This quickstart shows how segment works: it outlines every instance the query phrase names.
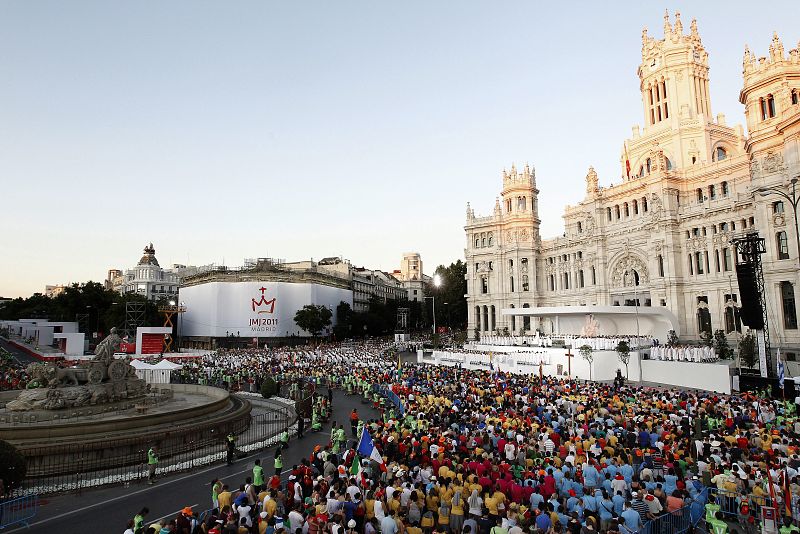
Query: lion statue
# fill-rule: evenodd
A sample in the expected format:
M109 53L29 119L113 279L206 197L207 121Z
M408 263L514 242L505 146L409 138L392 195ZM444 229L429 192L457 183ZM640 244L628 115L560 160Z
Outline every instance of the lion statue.
M80 384L79 375L83 371L75 368L60 368L54 364L46 365L38 362L30 364L25 371L34 379L43 385L45 381L50 388L54 388L60 386L77 386Z

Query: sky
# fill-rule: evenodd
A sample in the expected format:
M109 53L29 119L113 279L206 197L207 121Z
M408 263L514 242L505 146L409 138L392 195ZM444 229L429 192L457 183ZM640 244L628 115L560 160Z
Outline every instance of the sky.
M635 2L431 1L169 2L46 1L6 0L0 8L0 296L16 297L44 291L45 285L104 279L108 268L133 268L146 244L153 241L160 263L241 265L244 258L271 257L290 261L339 255L359 265L391 271L399 267L403 251L420 251L427 272L463 257L466 202L479 214L491 214L504 167L535 165L543 238L561 235L563 206L582 200L588 166L595 166L602 186L620 182L619 153L634 124L644 122L636 71L641 59L641 29L647 25L651 37L661 38L664 8L681 11L686 33L693 16L710 57L712 113L724 113L731 125L745 122L738 99L745 42L757 56L766 55L773 31L777 31L787 50L798 45L797 2L772 2L769 9L753 9L752 2Z

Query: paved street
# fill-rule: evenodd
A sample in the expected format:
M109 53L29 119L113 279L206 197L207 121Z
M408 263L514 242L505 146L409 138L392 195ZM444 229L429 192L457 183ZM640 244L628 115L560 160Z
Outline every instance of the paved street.
M0 347L4 348L10 352L15 360L17 360L20 364L25 365L38 361L34 358L23 351L17 348L13 345L2 339L0 339Z
M73 494L44 498L39 513L29 529L24 532L36 533L83 534L87 532L122 533L128 520L143 507L149 507L148 523L160 517L173 517L185 506L190 505L197 513L211 508L211 490L210 483L213 478L219 478L232 487L238 487L251 472L255 458L260 456L266 474L271 476L274 447L252 456L238 460L232 466L217 465L159 480L153 487L141 482L127 487L114 487L88 491L79 495ZM287 471L304 457L308 456L315 445L328 443L331 422L337 421L345 424L345 428L349 434L348 416L355 406L362 418L377 418L377 412L369 405L361 403L362 396L347 396L335 390L333 416L320 433L307 433L303 439L293 439L288 450L284 452L284 466ZM16 527L5 532L22 531Z

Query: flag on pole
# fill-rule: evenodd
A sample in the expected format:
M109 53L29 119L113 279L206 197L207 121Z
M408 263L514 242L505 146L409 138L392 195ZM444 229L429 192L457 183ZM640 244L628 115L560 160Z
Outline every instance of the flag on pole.
M780 349L778 349L777 354L777 369L778 375L779 385L782 390L784 389L785 367L784 363L781 359L780 353Z
M793 495L791 491L790 480L788 475L787 466L784 466L782 473L782 490L784 497L785 512L785 516L792 518L792 499Z
M624 143L625 159L626 175L629 180L630 178L630 171L631 167L628 153L627 144L626 142Z
M380 453L374 444L373 440L370 435L368 429L364 426L357 449L357 453L363 457L376 461L382 471L386 472L386 466Z
M357 454L353 454L353 459L350 470L350 474L354 477L357 477L361 471L360 459L359 458Z

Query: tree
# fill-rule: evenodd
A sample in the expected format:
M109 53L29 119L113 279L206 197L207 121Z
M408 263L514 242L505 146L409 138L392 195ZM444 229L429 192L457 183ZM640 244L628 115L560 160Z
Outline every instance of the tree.
M729 345L724 330L719 329L714 332L714 347L720 359L730 359L731 353L731 349Z
M624 364L626 371L626 379L629 379L628 373L628 369L630 357L630 348L627 341L622 340L617 344L616 350L618 354L618 358L620 362Z
M4 484L6 493L10 493L14 489L20 486L25 478L27 466L25 458L14 446L4 441L0 441L0 479Z
M426 288L426 293L436 298L436 320L437 326L448 326L454 328L466 328L467 318L467 308L466 299L467 289L466 276L467 272L465 263L459 259L448 266L440 265L434 270L434 275L439 275L442 284L438 288L432 285Z
M279 390L279 386L275 380L273 379L271 375L267 375L263 381L261 387L261 393L264 398L269 398L277 394Z
M589 363L590 371L590 380L592 380L592 369L593 355L592 348L588 345L585 344L578 348L580 356Z
M756 341L754 336L749 332L741 338L738 346L740 362L746 367L751 368L755 368L757 362Z
M667 346L672 347L677 346L679 343L679 339L677 333L673 330L669 330L666 344Z
M349 303L341 301L336 309L336 324L333 329L336 339L340 341L353 335L352 326L353 312Z
M315 338L327 327L331 325L332 311L326 307L321 305L306 305L295 313L294 321L298 327L308 332Z

